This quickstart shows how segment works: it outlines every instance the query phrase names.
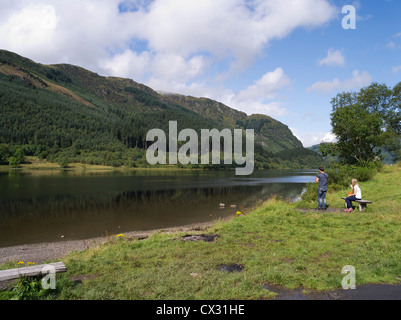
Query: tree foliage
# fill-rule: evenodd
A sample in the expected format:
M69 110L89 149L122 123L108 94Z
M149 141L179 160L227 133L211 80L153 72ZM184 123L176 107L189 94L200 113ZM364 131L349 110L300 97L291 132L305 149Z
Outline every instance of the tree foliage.
M362 89L358 92L347 92L339 93L331 102L333 109L331 115L332 132L336 135L338 142L331 144L325 144L319 149L323 156L327 155L338 156L343 163L363 165L373 162L379 158L383 150L386 150L399 153L401 146L400 141L401 131L401 83L396 86L392 89L383 84L373 83L370 86Z

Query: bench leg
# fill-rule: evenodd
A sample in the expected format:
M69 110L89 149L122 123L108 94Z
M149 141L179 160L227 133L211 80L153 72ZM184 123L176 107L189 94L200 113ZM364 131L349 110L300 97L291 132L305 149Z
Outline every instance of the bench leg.
M366 208L366 204L363 204L359 203L359 212L365 211L363 210Z

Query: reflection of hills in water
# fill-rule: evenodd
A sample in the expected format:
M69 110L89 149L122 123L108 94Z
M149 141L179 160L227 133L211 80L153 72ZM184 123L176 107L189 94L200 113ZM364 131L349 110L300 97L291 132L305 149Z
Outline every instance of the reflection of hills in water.
M103 193L93 193L72 195L38 196L26 199L0 199L0 223L4 223L6 219L22 219L26 216L40 218L48 218L52 216L81 216L82 212L91 215L97 215L103 211L128 210L164 209L174 207L200 206L215 207L222 203L229 205L233 204L247 207L258 201L267 199L273 195L288 199L296 197L302 190L302 184L270 184L266 186L244 186L182 189L174 190L144 190Z
M205 222L234 215L237 209L245 210L274 195L281 198L294 199L302 192L305 183L261 183L260 179L236 181L232 179L227 179L224 187L224 179L206 177L170 177L162 179L158 177L146 177L136 178L119 176L115 177L91 178L69 177L62 179L44 179L17 177L0 184L0 246L49 241L59 241L61 235L65 235L65 239L82 239L123 232L164 228L188 224ZM220 208L219 203L225 203L225 208ZM236 204L236 208L229 207Z

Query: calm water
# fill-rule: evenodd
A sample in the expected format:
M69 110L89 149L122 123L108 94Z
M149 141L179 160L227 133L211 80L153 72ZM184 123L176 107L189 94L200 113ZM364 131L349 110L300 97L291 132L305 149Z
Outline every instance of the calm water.
M235 176L234 172L225 171L217 172L193 171L140 170L127 172L111 172L80 175L65 172L49 174L39 173L0 173L0 247L48 241L59 241L62 234L66 240L81 239L131 231L155 229L209 221L233 215L237 210L229 206L234 205L243 210L275 195L288 199L295 199L301 193L305 183L313 181L316 172L308 170L286 171L256 171L250 176ZM225 208L220 208L219 203L227 204Z

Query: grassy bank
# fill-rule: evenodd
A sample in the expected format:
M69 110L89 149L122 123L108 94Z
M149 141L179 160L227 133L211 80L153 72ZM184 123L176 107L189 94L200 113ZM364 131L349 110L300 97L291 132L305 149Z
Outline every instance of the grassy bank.
M68 163L68 165L62 166L58 163L50 162L44 159L39 159L38 157L30 156L26 156L26 163L21 164L16 168L12 168L8 165L0 165L0 172L13 172L18 171L34 173L35 172L42 172L47 171L55 173L62 171L67 172L80 173L96 171L130 171L134 170L138 171L143 170L177 170L194 169L192 168L182 168L175 165L161 165L137 167L133 167L121 166L117 167L102 165L98 165L83 163Z
M318 211L302 212L297 208L316 207L316 202L302 202L291 204L272 199L256 210L239 215L228 222L218 222L206 231L193 232L220 236L212 242L180 240L183 233L168 234L160 232L144 240L114 238L109 243L80 252L75 252L63 258L69 272L58 277L58 290L48 298L57 299L272 299L276 295L262 287L266 284L276 284L290 289L302 287L307 291L339 289L344 275L341 271L344 266L351 265L356 268L356 284L377 283L400 283L401 276L401 164L384 169L370 181L361 184L363 197L374 202L362 214L357 211L350 214L341 211L334 213ZM328 193L328 202L331 207L344 208L344 202L339 197L346 195L347 190ZM220 265L238 264L244 268L241 272L227 272L218 269ZM10 298L12 293L3 291L2 298ZM12 267L11 262L1 268Z
M113 170L114 168L110 166L96 165L77 163L72 163L68 164L65 168L61 167L59 163L53 163L37 157L27 156L26 159L26 163L21 164L16 168L12 168L8 165L0 165L0 171L6 172L18 170L21 171L58 171L62 170L71 171L81 171L86 170L90 171L95 170Z

